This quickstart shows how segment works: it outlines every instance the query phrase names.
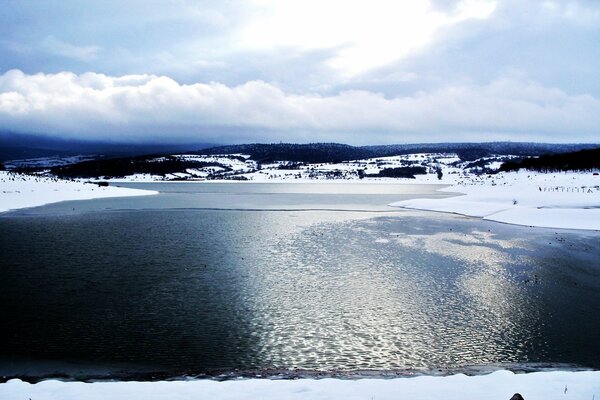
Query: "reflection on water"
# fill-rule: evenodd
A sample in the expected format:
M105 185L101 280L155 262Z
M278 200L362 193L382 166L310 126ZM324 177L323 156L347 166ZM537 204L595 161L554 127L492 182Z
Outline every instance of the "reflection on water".
M15 360L55 360L89 364L126 364L166 371L269 368L331 370L442 368L503 363L572 363L599 368L600 345L595 337L600 327L600 284L598 236L510 226L448 215L401 211L392 214L310 211L213 211L192 209L170 210L166 208L149 211L132 210L84 212L70 214L35 211L0 217L0 310L4 321L0 346L0 369L5 374L20 373L10 367Z
M429 368L500 362L525 362L543 354L532 355L529 340L539 340L538 304L522 288L511 267L524 261L522 256L503 250L512 247L522 248L518 242L478 232L437 232L427 229L427 223L419 222L422 232L398 234L399 221L395 218L378 218L372 220L341 224L323 224L282 239L271 249L249 284L250 291L245 299L254 311L250 330L257 332L261 357L274 367L365 369Z

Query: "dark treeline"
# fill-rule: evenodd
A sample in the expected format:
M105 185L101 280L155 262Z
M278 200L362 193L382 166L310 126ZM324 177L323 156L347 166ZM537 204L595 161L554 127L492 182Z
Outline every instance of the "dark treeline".
M501 166L500 171L517 171L522 168L542 172L575 171L588 171L600 169L600 148L559 154L551 154L543 155L537 158L527 158L517 161L512 161L506 162Z
M427 173L427 169L425 167L417 166L411 166L407 167L403 167L387 168L380 170L378 174L368 174L364 176L369 177L376 177L399 178L405 178L416 179L415 175L423 175Z
M121 177L134 174L145 174L164 175L169 173L184 172L189 168L199 168L215 166L224 167L217 163L205 162L190 160L167 156L159 161L155 161L156 156L142 156L144 157L122 158L92 160L64 166L59 166L51 168L51 173L56 176L71 178L79 177L83 178L102 177Z
M166 154L181 153L196 149L211 147L216 144L200 143L155 143L151 142L141 143L94 141L71 139L63 139L45 135L16 133L0 129L0 161L4 161L46 157L64 157L80 155L100 155L115 158L132 157L150 154Z
M260 163L270 163L276 161L283 161L313 163L324 163L339 162L370 157L371 152L366 151L362 148L343 144L330 143L297 144L287 143L279 143L275 144L251 144L220 146L201 150L201 154L235 154L237 153L250 155L252 159Z

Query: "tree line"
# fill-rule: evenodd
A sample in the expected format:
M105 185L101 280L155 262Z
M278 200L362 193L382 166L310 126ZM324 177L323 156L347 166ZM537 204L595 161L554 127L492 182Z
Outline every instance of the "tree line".
M600 170L600 148L584 150L559 154L548 154L535 158L526 158L519 160L508 161L502 164L499 171L517 171L521 169L526 169L541 172L579 171L587 171Z

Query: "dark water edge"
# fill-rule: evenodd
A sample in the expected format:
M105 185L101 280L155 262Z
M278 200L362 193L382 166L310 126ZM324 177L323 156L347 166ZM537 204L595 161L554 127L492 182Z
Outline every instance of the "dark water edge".
M90 367L87 372L71 373L66 372L54 373L46 373L42 375L17 374L0 376L0 384L15 379L33 384L48 380L58 380L64 382L144 382L201 380L226 381L245 379L289 380L306 379L323 379L332 378L346 380L369 379L383 379L406 378L421 376L443 377L459 374L470 376L486 375L496 371L505 370L518 374L538 372L566 371L570 372L591 371L597 371L598 369L582 367L574 364L558 363L554 364L544 363L528 363L526 364L509 364L469 365L457 368L369 370L335 370L331 371L296 369L211 370L205 371L146 371L142 372L118 371L107 372L102 368Z

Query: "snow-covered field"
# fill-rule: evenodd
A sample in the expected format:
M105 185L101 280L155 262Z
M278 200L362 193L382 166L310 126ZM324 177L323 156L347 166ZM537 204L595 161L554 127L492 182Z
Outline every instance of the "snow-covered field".
M434 169L438 168L457 174L461 171L460 160L456 154L434 153L419 153L402 155L332 163L319 163L309 164L297 163L292 169L286 166L295 164L281 161L262 165L261 169L243 174L245 178L252 181L267 182L284 182L293 181L297 182L350 180L352 181L371 182L418 183L423 182L440 184L444 183L437 178ZM428 171L428 175L417 175L415 179L400 179L368 176L375 175L384 169L422 165ZM445 179L453 179L449 177Z
M600 397L600 371L584 371L576 372L558 371L517 374L507 371L497 371L491 374L468 377L462 374L444 377L421 376L409 378L348 380L338 379L308 379L290 380L244 379L220 382L211 380L144 382L100 382L90 383L49 380L31 384L15 379L0 385L0 398L8 400L109 400L177 400L190 399L225 400L283 400L335 400L396 400L400 399L439 400L462 400L467 399L490 400L509 400L514 393L520 393L525 400L550 400L554 399L593 400Z
M459 179L452 186L442 189L444 191L460 193L465 195L441 199L415 199L391 203L392 206L415 209L455 213L499 222L530 226L570 229L600 230L600 177L590 172L546 173L538 173L530 171L522 171Z
M95 184L38 176L18 174L4 171L0 171L0 212L23 208L33 207L56 202L71 200L82 200L98 198L135 196L156 194L158 192L152 191L112 187L101 187Z

